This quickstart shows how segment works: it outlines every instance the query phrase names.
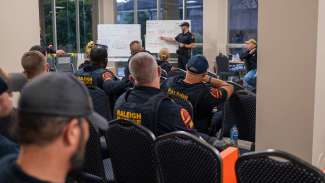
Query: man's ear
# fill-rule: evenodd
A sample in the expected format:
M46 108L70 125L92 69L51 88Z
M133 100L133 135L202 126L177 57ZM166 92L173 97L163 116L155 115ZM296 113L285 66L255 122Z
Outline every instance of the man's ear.
M129 79L134 85L135 83L135 78L131 75L129 75Z
M158 74L158 77L162 76L161 75L161 67L159 65L157 70Z
M47 72L51 71L50 70L49 64L47 62L44 66L44 70Z
M80 136L81 130L79 123L77 119L73 119L69 122L68 122L63 131L63 143L67 146L76 146L78 145Z

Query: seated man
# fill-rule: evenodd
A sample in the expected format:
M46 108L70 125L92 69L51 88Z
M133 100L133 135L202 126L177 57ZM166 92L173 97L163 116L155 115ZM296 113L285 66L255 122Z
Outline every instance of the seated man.
M76 76L87 85L91 86L95 86L99 88L103 89L103 84L104 80L117 80L116 76L110 71L106 69L107 65L107 57L108 59L107 49L106 49L102 47L98 47L91 49L90 56L90 64L86 65L76 72Z
M115 118L131 120L137 124L145 126L158 136L166 133L180 130L183 131L192 131L193 125L191 117L187 111L168 98L166 94L160 91L160 70L155 59L151 54L144 52L140 52L132 57L129 64L130 78L135 84L135 88L124 93L117 101L115 105L114 114Z
M139 52L144 51L144 49L141 44L140 41L135 40L131 42L129 46L130 48L130 52L131 56L129 57L128 62L129 63L131 59L135 54ZM130 72L128 67L126 67L124 73L125 71L124 75L125 73L125 78L123 79L128 80L129 78Z
M26 85L22 92L18 108L18 121L15 131L20 147L20 152L18 156L9 155L0 160L0 182L7 183L11 182L14 183L36 183L53 182L64 183L69 173L74 173L81 168L84 156L86 146L89 135L89 124L102 123L107 125L106 121L94 112L87 89L73 76L60 73L51 73L35 79ZM105 126L97 125L104 130Z
M0 159L7 155L12 154L17 154L18 152L18 145L11 141L12 137L10 133L11 127L12 127L14 122L13 109L12 101L11 100L8 91L8 87L4 80L0 77Z
M210 77L207 74L207 70L209 67L208 62L204 56L198 55L192 57L189 61L187 65L186 77L180 76L170 78L164 82L163 86L163 90L167 92L169 96L173 97L177 97L187 101L191 102L193 106L194 116L194 125L196 129L200 132L204 133L209 134L211 125L211 120L213 115L213 111L216 106L220 104L226 100L232 95L233 91L233 87L229 84L221 80ZM216 128L220 128L220 121ZM216 132L216 129L212 130Z
M256 88L257 67L257 44L256 40L252 39L251 39L247 41L246 40L245 45L246 50L240 57L240 59L245 62L247 73L244 77L243 80L244 87L250 90Z
M47 72L48 70L48 66L46 58L41 52L37 51L29 51L24 54L21 59L21 64L24 70L24 73L28 79L29 80L30 80L37 76Z

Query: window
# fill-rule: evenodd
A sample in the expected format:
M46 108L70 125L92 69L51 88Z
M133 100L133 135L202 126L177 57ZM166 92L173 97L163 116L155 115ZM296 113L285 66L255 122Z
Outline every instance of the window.
M134 0L117 0L116 3L117 7L117 11L116 20L118 24L133 24L134 22L134 4L135 6Z
M186 0L186 15L185 19L191 20L192 25L191 27L191 31L194 33L197 47L193 49L193 55L200 54L204 53L203 52L203 0Z
M258 10L258 1L256 0L229 0L229 43L234 44L241 44L245 42L245 40L252 39L250 38L257 39L257 32Z
M56 45L58 49L63 49L67 52L80 52L84 49L78 50L77 48L78 38L80 38L80 47L83 48L92 38L92 4L94 0L79 0L79 5L77 6L77 0L39 0L40 12L41 41L41 44L46 47L51 44ZM76 30L77 20L80 27L79 32ZM54 30L53 25L56 20L56 30ZM56 16L55 18L53 15L54 11ZM78 19L77 18L77 13L79 13ZM55 7L53 6L55 2Z
M137 24L138 22L141 26L141 38L143 42L144 43L145 43L146 24L146 21L149 20L153 20L157 19L157 0L138 0L138 3L137 8L138 6L137 13L138 19ZM142 45L146 46L144 44Z
M76 13L75 2L70 0L57 0L56 5L56 9L57 17L56 15L57 27L57 31L58 49L62 49L66 51L67 52L75 52L77 51L76 42L76 21L75 16L76 18Z
M52 16L53 12L51 6L51 1L49 0L41 0L39 1L40 13L40 19L41 37L41 44L44 46L53 45L53 29Z
M80 23L80 42L81 52L83 52L85 50L83 49L88 42L93 39L92 24L93 24L92 19L93 10L92 7L93 0L81 0L80 2L79 0L79 4L80 14L79 12L80 18L79 17Z
M183 0L161 0L160 3L160 10L159 19L166 20L182 20L183 18Z

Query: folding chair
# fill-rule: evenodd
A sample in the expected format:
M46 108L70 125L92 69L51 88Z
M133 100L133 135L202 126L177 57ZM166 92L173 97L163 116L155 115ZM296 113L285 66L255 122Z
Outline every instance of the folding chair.
M56 57L56 59L55 68L56 72L61 72L74 73L75 71L75 70L74 66L72 62L72 58L69 56L63 56L61 57Z
M237 160L236 165L236 172L238 183L250 183L254 182L273 183L325 183L325 177L323 173L319 170L308 163L290 154L284 152L273 150L269 150L265 152L258 152L248 153L243 155Z
M242 90L237 92L225 103L224 108L224 114L222 132L220 137L230 137L230 131L233 126L237 126L239 134L239 139L242 140L248 141L252 143L251 147L246 150L254 150L255 139L256 129L256 95L251 92Z
M178 183L182 182L191 183L217 183L221 182L222 173L221 172L221 162L220 158L219 153L215 148L208 144L204 141L188 133L184 132L175 132L158 137L154 144L154 151L158 167L160 180L161 183Z
M152 147L155 137L153 133L145 127L137 125L132 122L124 120L116 120L110 123L110 127L107 133L107 137L108 147L113 167L115 178L116 181L120 183L133 183L137 182L146 183L157 183L157 176L155 168Z

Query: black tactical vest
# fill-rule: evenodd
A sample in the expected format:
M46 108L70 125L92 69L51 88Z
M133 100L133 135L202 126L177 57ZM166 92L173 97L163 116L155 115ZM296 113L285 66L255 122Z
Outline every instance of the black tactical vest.
M132 90L130 90L121 96L121 100L120 101L119 99L115 105L114 115L116 119L123 119L132 121L138 125L142 125L146 127L151 130L154 134L157 134L157 124L159 112L159 108L162 101L165 100L170 100L166 94L164 93L160 93L154 96L150 97L150 99L143 103L138 103L128 102L128 98L130 93Z

